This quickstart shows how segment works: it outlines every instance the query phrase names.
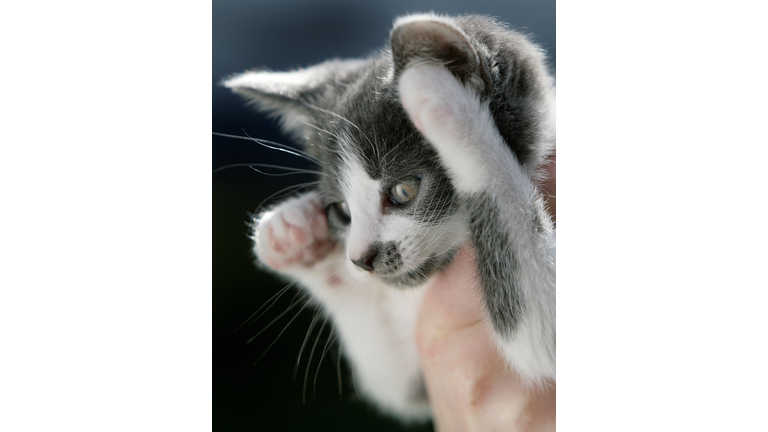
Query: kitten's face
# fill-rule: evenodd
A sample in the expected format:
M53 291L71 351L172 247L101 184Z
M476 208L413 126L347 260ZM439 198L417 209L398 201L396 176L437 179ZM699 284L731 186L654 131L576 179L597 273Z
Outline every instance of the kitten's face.
M447 265L465 235L465 225L452 185L432 149L410 123L396 99L387 96L387 83L380 83L379 96L345 106L336 106L336 112L343 112L345 121L336 116L321 127L326 131L317 135L325 154L322 189L327 210L329 224L335 237L345 247L349 272L363 278L374 277L396 286L414 286L422 283L430 276Z

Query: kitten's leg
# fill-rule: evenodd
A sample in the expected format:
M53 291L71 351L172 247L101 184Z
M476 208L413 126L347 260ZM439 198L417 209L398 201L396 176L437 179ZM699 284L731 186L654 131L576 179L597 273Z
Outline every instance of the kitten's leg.
M335 330L340 336L342 347L354 370L356 387L360 392L378 403L379 407L402 418L423 419L429 417L429 409L422 383L419 359L414 338L413 330L423 291L418 289L396 290L368 276L361 281L360 275L350 274L347 264L349 259L343 248L335 242L329 233L325 211L316 191L288 199L260 215L255 219L253 238L255 242L254 249L260 263L310 292L312 300L322 305L323 310L333 323Z
M487 104L483 104L473 90L464 86L445 68L428 64L423 64L405 69L399 83L402 102L413 122L436 149L469 213L471 235L477 254L478 271L484 293L485 305L497 335L500 348L508 362L525 378L534 383L555 378L555 276L554 231L539 194L528 173L519 163L498 132Z
M349 296L343 288L350 279L346 264L346 254L341 246L331 236L325 211L318 193L314 191L289 198L254 218L253 229L254 251L259 264L291 281L295 282L312 294L312 299L326 306L332 313L339 296Z

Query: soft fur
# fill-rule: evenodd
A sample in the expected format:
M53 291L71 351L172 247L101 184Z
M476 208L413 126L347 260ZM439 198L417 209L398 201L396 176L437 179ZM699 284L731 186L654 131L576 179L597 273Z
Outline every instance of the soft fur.
M540 166L555 144L555 86L545 67L542 53L525 37L484 16L447 17L423 13L396 19L387 49L365 60L334 60L294 72L247 72L224 81L226 86L249 98L262 110L278 117L284 128L317 160L323 173L319 189L288 199L254 219L254 250L260 263L304 287L332 318L361 391L385 411L404 419L425 419L430 415L413 332L425 282L449 264L459 246L469 239L476 252L483 301L500 350L509 365L529 383L538 384L555 379L555 233L535 182Z

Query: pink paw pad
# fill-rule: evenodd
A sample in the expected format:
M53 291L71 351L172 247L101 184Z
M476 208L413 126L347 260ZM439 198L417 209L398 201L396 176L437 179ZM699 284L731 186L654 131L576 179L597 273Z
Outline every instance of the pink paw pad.
M300 264L306 266L311 266L322 258L335 247L335 242L331 239L324 210L320 205L314 194L291 199L279 205L261 217L256 231L255 246L256 255L260 261L276 271L289 266Z

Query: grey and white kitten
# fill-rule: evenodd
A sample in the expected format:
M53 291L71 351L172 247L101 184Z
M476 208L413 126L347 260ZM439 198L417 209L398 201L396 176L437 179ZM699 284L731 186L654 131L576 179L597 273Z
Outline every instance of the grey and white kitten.
M435 273L448 266L461 244L469 241L475 250L485 309L502 357L527 383L538 384L555 378L555 231L534 180L543 161L555 146L555 92L553 78L547 73L542 52L524 36L485 16L446 17L430 14L404 16L395 21L388 47L366 59L329 61L304 69L288 72L251 71L226 79L223 85L253 101L258 108L279 118L282 126L321 167L319 188L288 199L253 219L254 251L260 263L287 279L298 282L329 315L339 332L342 348L352 367L358 388L382 410L406 420L428 419L430 413L413 332L425 285Z

